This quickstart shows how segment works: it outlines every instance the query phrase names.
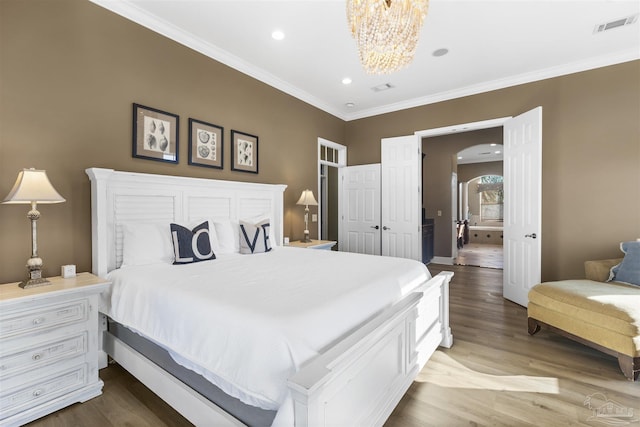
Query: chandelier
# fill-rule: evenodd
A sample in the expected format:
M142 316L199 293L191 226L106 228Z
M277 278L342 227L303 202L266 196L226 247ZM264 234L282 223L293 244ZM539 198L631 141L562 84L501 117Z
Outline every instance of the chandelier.
M356 40L361 63L367 72L371 74L388 74L403 68L412 61L415 51L423 21L426 15L428 7L428 0L347 0L347 12L348 22L353 36Z

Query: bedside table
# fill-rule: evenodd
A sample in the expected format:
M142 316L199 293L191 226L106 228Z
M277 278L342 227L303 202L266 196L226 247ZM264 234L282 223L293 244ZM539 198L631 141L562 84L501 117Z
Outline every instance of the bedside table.
M302 248L314 249L325 250L330 250L336 245L337 241L319 240L311 240L311 242L307 242L297 241L290 242L289 246L293 247Z
M83 402L101 394L103 384L98 375L98 296L110 283L89 273L80 273L76 277L64 279L60 277L49 278L51 285L26 289L20 288L18 282L0 285L0 426L21 425L77 402Z

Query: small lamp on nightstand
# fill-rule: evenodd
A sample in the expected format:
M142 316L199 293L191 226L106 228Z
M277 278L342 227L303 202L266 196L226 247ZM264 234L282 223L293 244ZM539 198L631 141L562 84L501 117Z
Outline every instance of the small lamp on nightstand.
M38 257L37 250L37 235L36 222L40 218L40 214L36 207L38 203L50 204L64 202L65 200L53 187L48 178L45 170L38 170L31 168L20 171L16 181L12 189L2 202L4 204L31 204L31 209L27 215L31 222L32 246L32 254L26 266L29 271L29 277L18 285L24 289L51 284L48 280L42 277L42 259Z
M308 205L317 206L318 204L314 197L313 192L307 189L303 191L301 196L296 205L305 205L305 218L304 216L305 223L304 238L303 242L310 242L311 240L309 236L308 221L309 207L308 209Z

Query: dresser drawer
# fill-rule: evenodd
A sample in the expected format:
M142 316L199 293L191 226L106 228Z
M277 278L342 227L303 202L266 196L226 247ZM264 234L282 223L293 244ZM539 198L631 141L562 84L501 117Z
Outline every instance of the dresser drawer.
M22 386L0 391L0 419L4 419L30 407L43 403L64 395L72 391L83 387L87 382L87 365L83 364L76 367L42 377L38 380L26 384Z
M89 304L87 299L79 300L52 305L38 307L28 311L24 310L13 312L5 313L0 316L0 339L3 339L14 336L44 330L69 324L87 321L89 309L88 308Z
M36 369L46 364L59 362L61 360L75 357L81 354L85 354L88 349L87 331L69 337L69 336L46 342L27 348L23 348L0 355L0 378L17 374L29 370Z

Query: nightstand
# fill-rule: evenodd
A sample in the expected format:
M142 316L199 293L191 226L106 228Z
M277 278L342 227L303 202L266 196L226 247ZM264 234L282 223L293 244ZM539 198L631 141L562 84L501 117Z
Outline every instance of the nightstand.
M98 375L98 296L110 283L89 273L80 273L76 277L64 279L60 277L49 278L51 285L26 289L19 288L19 283L0 284L0 426L11 426L24 424L77 402L83 402L101 394L103 384Z
M289 246L300 248L316 249L323 250L331 250L333 246L335 246L337 242L336 241L320 240L311 240L310 242L294 241L290 242Z

